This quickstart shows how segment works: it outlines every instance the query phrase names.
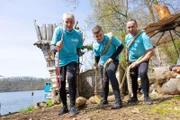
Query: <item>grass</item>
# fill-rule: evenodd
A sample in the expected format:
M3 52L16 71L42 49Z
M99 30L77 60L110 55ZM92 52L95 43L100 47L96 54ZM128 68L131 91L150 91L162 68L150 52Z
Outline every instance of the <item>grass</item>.
M19 112L24 113L25 112L29 112L35 110L34 106L32 106L28 107L29 108L19 110ZM53 104L52 105L52 100L48 100L46 103L49 105L47 106L52 106Z
M22 112L21 113L33 111L35 109L34 106L31 106L25 109L22 109L18 112Z
M180 96L176 96L171 99L167 101L164 101L158 104L153 105L152 108L147 111L147 113L150 113L152 115L156 115L160 116L159 115L163 116L172 115L175 117L180 117L180 108L179 104Z
M46 103L49 105L47 106L52 106L53 104L52 105L52 100L48 100Z

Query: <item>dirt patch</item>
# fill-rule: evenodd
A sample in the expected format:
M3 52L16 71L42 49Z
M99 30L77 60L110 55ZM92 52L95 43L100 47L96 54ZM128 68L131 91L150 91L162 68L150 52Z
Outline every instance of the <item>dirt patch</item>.
M95 104L89 104L83 108L79 108L79 114L75 116L72 116L68 113L58 117L57 113L60 108L60 106L55 106L42 109L35 110L31 112L23 113L18 113L6 116L2 116L0 119L3 120L179 120L180 118L180 96L162 95L164 96L151 96L153 103L152 105L145 105L144 106L142 97L139 98L139 103L135 105L131 105L127 104L127 98L126 96L123 100L123 108L115 110L110 109L113 103L110 103L106 106L100 107Z

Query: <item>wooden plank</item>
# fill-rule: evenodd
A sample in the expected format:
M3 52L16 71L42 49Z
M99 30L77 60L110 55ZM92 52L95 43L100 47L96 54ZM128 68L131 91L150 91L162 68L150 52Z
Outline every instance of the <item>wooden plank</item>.
M46 24L43 24L40 30L41 30L42 41L43 40L47 40L47 31Z
M51 40L50 41L52 40L53 32L53 25L52 24L48 24L47 31L47 40Z
M57 26L55 23L53 26L53 34L55 30L55 29Z
M36 20L34 20L34 25L36 30L37 36L37 37L39 41L42 40L42 39L39 27L36 23Z

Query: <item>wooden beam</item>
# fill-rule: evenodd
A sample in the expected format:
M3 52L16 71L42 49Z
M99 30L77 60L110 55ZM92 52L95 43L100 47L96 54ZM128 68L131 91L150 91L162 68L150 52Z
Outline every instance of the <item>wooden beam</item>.
M42 39L39 27L36 23L36 20L34 20L34 25L36 30L37 36L37 37L39 41L42 40Z
M47 40L51 40L50 41L52 40L53 32L53 25L52 24L48 24L47 29Z
M40 30L41 30L42 41L43 40L47 40L47 31L46 24L43 24Z

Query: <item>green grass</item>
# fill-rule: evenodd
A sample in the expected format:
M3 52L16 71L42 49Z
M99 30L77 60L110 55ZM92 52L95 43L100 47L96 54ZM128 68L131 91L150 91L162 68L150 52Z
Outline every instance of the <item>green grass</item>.
M175 100L180 100L180 96L176 96L172 98Z
M52 106L52 100L48 100L46 103L49 105L47 106Z
M34 106L31 106L25 109L22 109L18 112L22 112L21 113L33 111L35 109Z
M180 117L180 108L178 104L179 104L180 96L176 96L171 99L167 101L164 101L158 104L153 105L151 109L149 109L147 113L149 112L151 115L159 115L163 116L172 115L175 117Z
M25 112L29 112L35 110L34 106L32 106L28 107L29 108L19 110L19 112L24 113ZM47 106L52 106L53 104L52 105L52 100L48 100L46 103L49 105Z

